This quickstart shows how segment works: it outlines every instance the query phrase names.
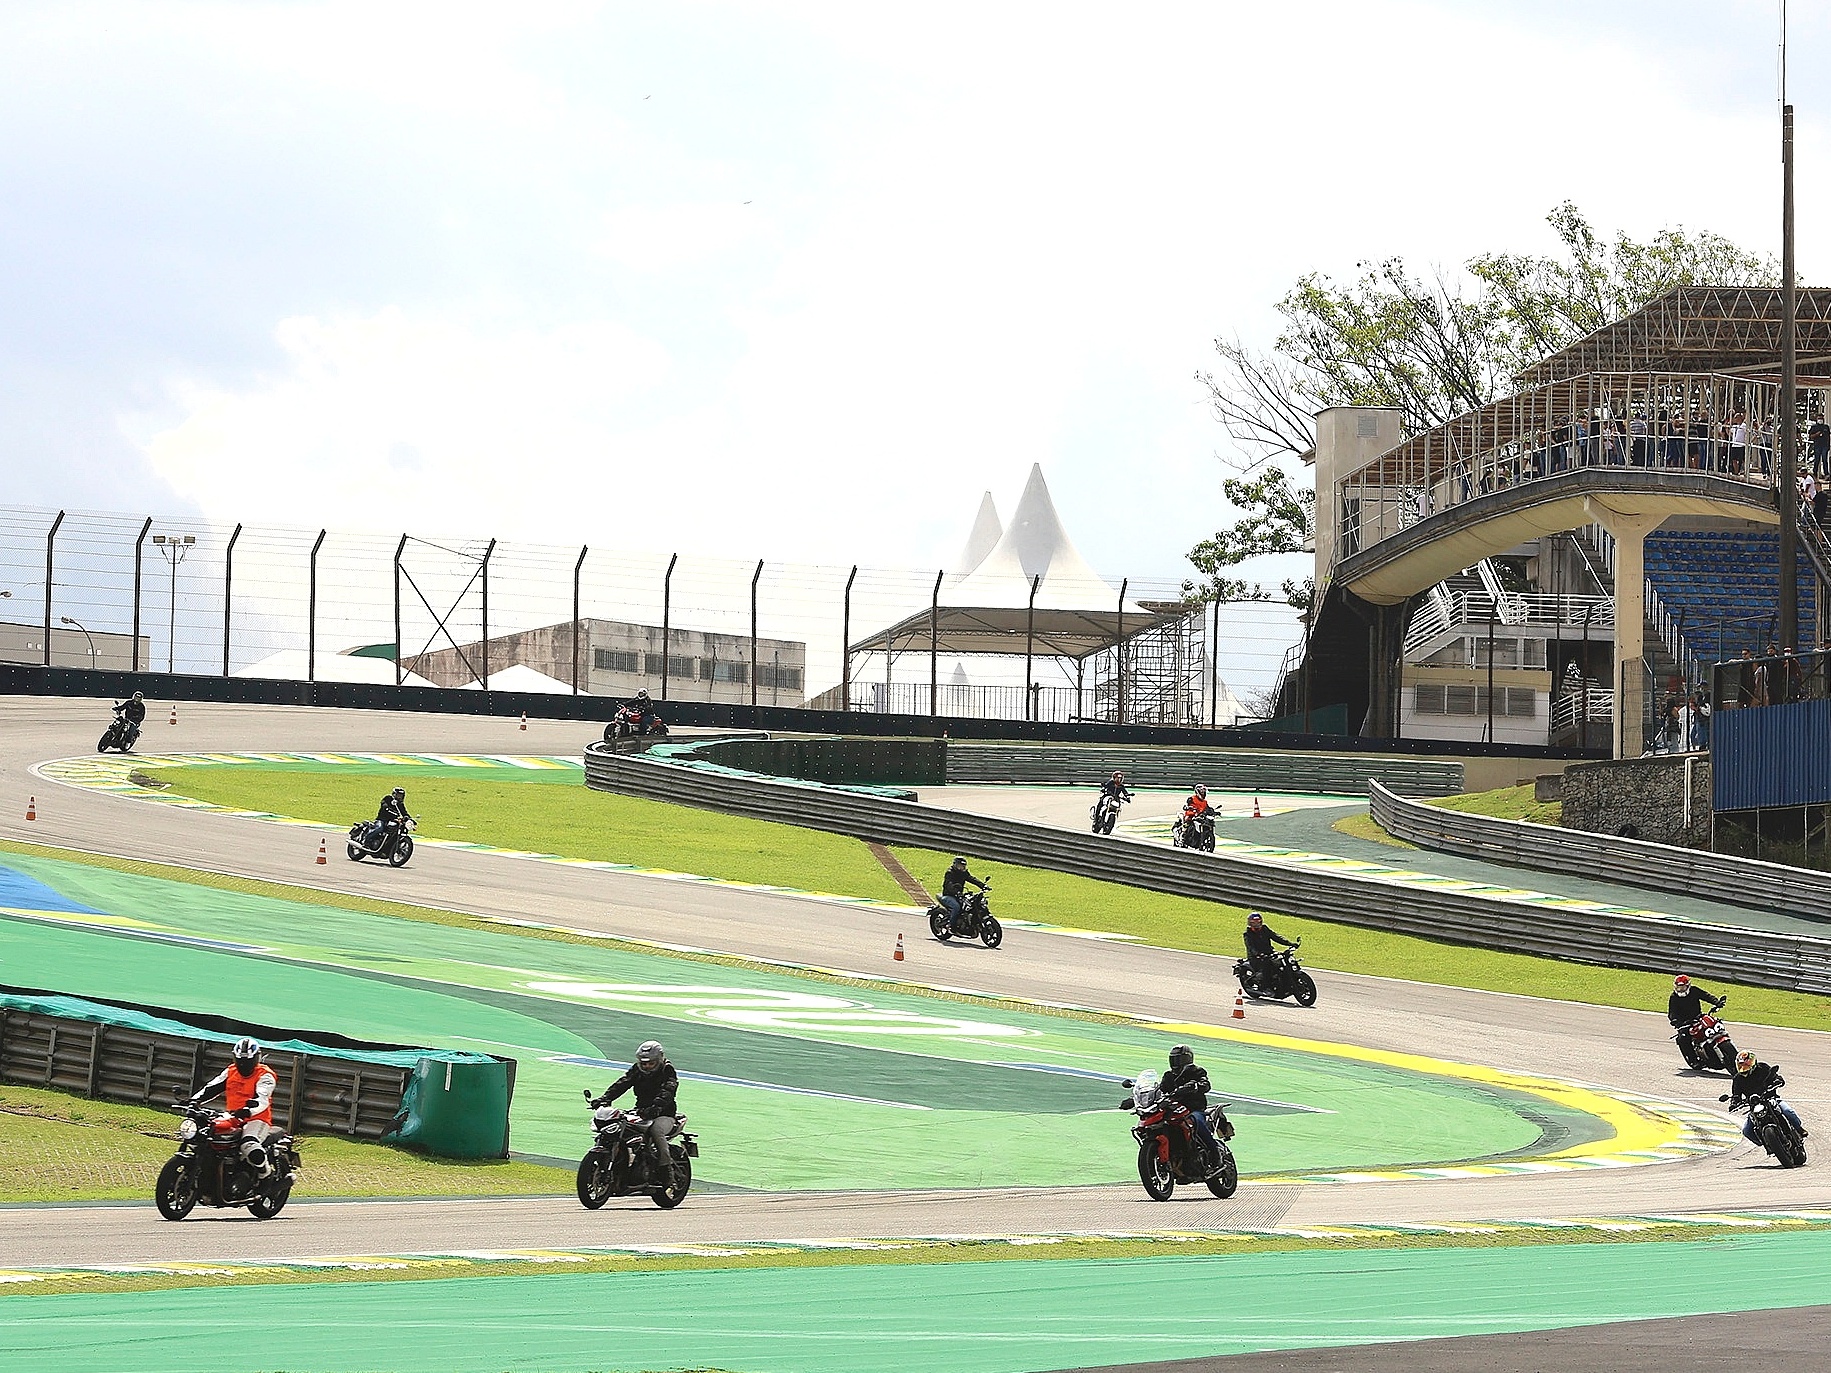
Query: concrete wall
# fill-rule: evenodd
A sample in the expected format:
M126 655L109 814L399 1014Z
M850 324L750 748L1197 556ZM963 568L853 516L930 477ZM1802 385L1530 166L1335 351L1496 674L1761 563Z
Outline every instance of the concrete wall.
M1335 488L1339 480L1404 441L1399 410L1379 407L1338 407L1321 411L1316 417L1316 444L1313 455L1316 497L1315 580L1320 587L1337 559L1342 514Z
M1561 786L1562 822L1565 827L1674 845L1707 849L1710 844L1711 808L1711 769L1707 754L1574 763L1565 769ZM1689 828L1684 827L1685 789L1688 763L1690 786Z
M133 665L133 635L92 630L87 638L80 630L54 625L51 640L51 666L58 667L130 670ZM0 663L44 664L44 633L42 623L0 622ZM149 636L140 638L140 668L151 669Z

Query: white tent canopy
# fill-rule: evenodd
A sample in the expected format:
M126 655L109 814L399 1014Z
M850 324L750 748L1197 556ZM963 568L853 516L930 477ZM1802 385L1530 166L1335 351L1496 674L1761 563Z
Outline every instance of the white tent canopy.
M394 685L396 667L392 660L341 653L319 652L310 666L318 681ZM285 649L273 653L251 665L235 670L234 677L305 681L308 677L308 653L303 649ZM415 673L403 672L402 685L431 688L435 683Z
M573 689L570 683L560 680L524 664L518 663L492 673L489 678L489 689L495 691L508 691L553 694L572 694ZM476 690L480 689L475 679L459 684L460 689Z
M958 561L960 570L948 578L949 584L958 584L974 572L999 545L1004 532L990 491L984 493L971 531Z

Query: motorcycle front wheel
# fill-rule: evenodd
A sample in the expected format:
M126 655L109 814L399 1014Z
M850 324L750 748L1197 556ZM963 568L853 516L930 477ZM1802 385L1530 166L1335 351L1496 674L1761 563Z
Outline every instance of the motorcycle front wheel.
M283 1208L289 1198L292 1185L290 1181L282 1180L260 1193L248 1206L250 1213L258 1219L269 1219L277 1215Z
M1147 1194L1153 1201L1168 1201L1175 1191L1175 1181L1168 1163L1158 1157L1156 1139L1150 1139L1140 1145L1138 1164L1140 1179Z
M110 744L110 733L104 733L98 742L97 749L97 753L104 753L108 751Z
M1737 1051L1732 1041L1726 1037L1721 1042L1716 1051L1719 1066L1722 1071L1733 1073Z
M674 1209L684 1200L691 1186L691 1160L682 1152L673 1152L672 1157L674 1182L670 1188L656 1189L651 1193L655 1205L664 1209Z
M1295 978L1294 997L1299 1005L1306 1008L1314 1005L1317 999L1317 988L1311 976L1306 972L1299 972Z
M183 1160L174 1157L166 1163L158 1176L155 1187L155 1202L160 1215L171 1222L184 1219L196 1205L198 1197L195 1179Z
M951 927L944 913L938 909L929 911L929 926L934 937L941 942L947 942L952 936Z
M980 933L981 940L988 949L995 949L1001 944L1003 935L1002 927L992 914L988 913L982 917Z
M609 1163L600 1150L593 1148L581 1160L577 1170L576 1189L578 1200L586 1209L595 1210L602 1208L610 1198L612 1191L611 1171Z
M1221 1166L1218 1172L1206 1180L1208 1188L1215 1197L1222 1199L1230 1198L1237 1189L1238 1183L1237 1164L1230 1150L1223 1144L1219 1146L1221 1158Z
M387 861L391 867L398 868L405 866L413 855L414 847L411 837L406 835L402 835L389 855Z

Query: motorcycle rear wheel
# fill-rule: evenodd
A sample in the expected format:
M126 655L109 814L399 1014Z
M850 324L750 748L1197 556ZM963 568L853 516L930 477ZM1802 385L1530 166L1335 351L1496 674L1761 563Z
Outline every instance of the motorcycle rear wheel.
M405 866L412 856L414 851L414 845L411 837L403 834L398 840L394 848L390 853L387 861L391 867L398 868Z
M168 1221L178 1221L184 1219L196 1205L198 1198L195 1179L182 1160L175 1157L166 1163L158 1176L155 1187L155 1203L161 1216Z
M579 1163L576 1179L576 1191L579 1202L587 1209L594 1210L600 1209L607 1203L612 1193L611 1172L608 1161L598 1149L594 1148L586 1153Z
M1317 987L1308 972L1299 972L1295 980L1294 997L1299 1005L1306 1008L1314 1005L1317 999Z
M283 1180L264 1192L248 1205L249 1212L258 1219L269 1219L277 1215L284 1207L290 1195L292 1182Z
M1222 1199L1230 1198L1237 1189L1238 1183L1237 1164L1230 1150L1224 1145L1220 1145L1221 1165L1217 1173L1206 1180L1208 1188L1215 1197Z
M980 933L980 938L987 949L995 949L1001 944L1003 935L1002 926L989 912L982 917Z
M650 1194L656 1206L665 1209L674 1209L684 1200L691 1186L691 1160L682 1152L674 1152L672 1158L674 1177L673 1185L668 1188L655 1190Z
M936 909L929 912L929 926L934 937L941 942L946 942L952 938L952 932L951 927L943 911Z
M353 841L346 844L347 857L352 861L361 861L365 855L364 849Z
M1168 1164L1158 1158L1156 1139L1146 1141L1140 1145L1138 1168L1141 1181L1148 1196L1155 1201L1167 1201L1173 1195L1176 1183Z

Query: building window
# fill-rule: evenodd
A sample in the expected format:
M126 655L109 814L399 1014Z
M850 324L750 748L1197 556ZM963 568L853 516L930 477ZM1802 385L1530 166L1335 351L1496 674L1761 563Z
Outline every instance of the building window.
M593 670L632 674L638 673L639 668L639 654L635 651L630 651L593 648Z
M1441 715L1445 713L1445 687L1440 684L1420 684L1414 687L1414 707L1417 714Z
M764 689L778 689L799 691L802 687L802 669L798 667L782 667L772 663L758 664L758 686Z
M744 683L748 681L747 666L743 661L724 661L713 659L699 659L699 680L717 683Z
M695 670L695 659L689 655L668 655L666 673L671 678L692 680ZM646 676L658 678L663 675L663 659L660 653L644 653L644 672Z

